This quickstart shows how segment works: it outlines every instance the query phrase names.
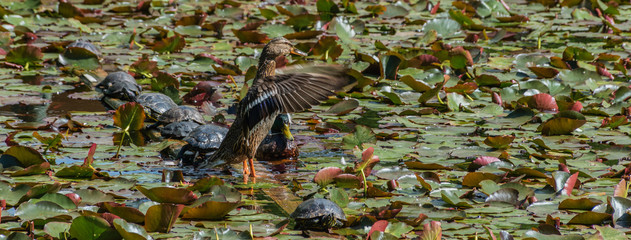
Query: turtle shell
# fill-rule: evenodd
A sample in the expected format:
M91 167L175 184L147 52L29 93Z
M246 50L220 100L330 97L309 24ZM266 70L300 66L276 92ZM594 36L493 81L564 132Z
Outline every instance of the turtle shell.
M162 136L165 137L175 139L181 139L185 137L197 127L201 125L200 124L195 122L189 121L183 121L181 122L177 122L171 123L167 125L160 130Z
M322 230L327 230L333 227L340 227L344 225L343 221L347 221L345 215L342 209L336 204L330 200L319 198L313 198L315 199L310 199L301 203L291 215L291 216L296 222L296 228L299 229Z
M99 58L101 57L101 53L98 47L87 41L83 40L78 40L74 42L73 42L66 46L63 55L70 58L73 58L73 55L79 54L79 56L84 57L85 57L85 51L90 52L88 53L94 54L95 57Z
M164 94L160 93L144 93L137 97L136 102L141 104L145 109L146 113L154 119L158 119L163 113L174 107L177 107L177 104L168 96Z
M136 83L135 79L132 76L125 72L114 72L109 74L104 80L97 84L96 89L102 92L106 97L115 98L123 100L132 101L141 93L142 87Z
M220 145L228 131L228 129L224 127L219 126L212 124L204 124L206 125L201 125L192 130L184 139L193 150L205 152L213 150L219 148Z
M200 124L204 124L205 122L202 116L196 108L188 106L177 106L173 107L165 112L158 118L158 122L162 123L167 124L175 122L188 121L192 121L196 122Z

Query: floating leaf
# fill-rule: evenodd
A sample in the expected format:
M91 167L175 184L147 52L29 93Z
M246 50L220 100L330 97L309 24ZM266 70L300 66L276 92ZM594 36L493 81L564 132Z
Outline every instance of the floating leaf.
M179 215L182 211L185 205L177 204L170 204L162 203L162 204L151 206L147 211L145 217L145 229L150 232L155 232L168 233L177 219Z
M335 177L345 172L341 169L337 167L327 167L318 171L315 175L313 179L313 181L319 185L321 187L325 186L333 182Z
M376 222L371 226L371 227L368 234L368 239L372 239L373 233L377 231L380 232L385 232L387 225L388 227L389 222L385 220L380 220ZM375 239L374 239L372 240L377 240Z
M484 180L491 180L495 182L496 182L501 178L495 174L489 173L475 172L471 172L464 176L464 177L462 181L462 185L467 186L474 187L478 187L480 182Z
M376 142L376 138L375 135L370 128L361 125L357 125L354 132L343 137L342 141L346 147L351 148L357 146L361 148L359 149L363 148L363 144L366 143L372 143Z
M543 135L548 135L546 136L555 135L562 135L569 134L576 129L580 127L586 123L585 117L581 114L575 111L563 111L557 114L552 118L541 124L537 129L537 131L541 131Z
M496 149L504 149L508 148L515 138L515 135L502 135L500 136L489 136L484 140L484 144Z
M182 218L187 219L219 220L224 218L227 214L241 204L241 194L235 189L221 185L212 186L211 195L202 196L194 202L191 206L184 209L182 216Z
M362 183L362 179L356 175L352 174L340 174L334 177L334 181L337 187L344 188L359 188L363 187Z
M347 114L348 113L359 107L359 101L355 99L348 99L337 103L329 108L326 112L338 115L338 116Z
M473 206L469 203L463 200L462 200L456 195L455 191L442 190L441 192L441 196L442 200L451 205L455 207L462 208L472 208Z
M14 158L19 162L21 167L28 167L37 165L38 166L45 162L47 162L44 158L39 152L32 148L24 146L12 146L4 152L3 156L6 155L10 156Z
M144 223L145 221L145 214L144 214L137 209L135 208L122 206L118 206L115 204L113 204L105 202L104 204L103 202L103 207L109 212L129 222L140 224Z
M142 227L138 225L131 223L129 223L122 219L114 219L113 221L113 225L117 231L123 239L130 240L148 240L152 239L152 237L146 233L145 229Z
M330 59L335 60L342 55L343 49L340 44L337 43L337 38L330 36L322 36L318 41L312 49L312 53L317 56L321 54L321 59L327 61L325 60Z
M43 53L42 53L40 48L30 45L23 45L10 50L5 57L5 60L8 62L18 64L24 66L35 65L41 61L43 57Z
M501 202L510 204L515 206L519 205L519 193L520 192L515 189L511 188L502 188L490 195L485 201L486 202Z
M189 204L196 200L197 198L193 192L189 190L181 188L161 187L157 187L149 189L140 186L135 187L144 195L151 200L161 203L185 204Z
M237 37L241 43L262 43L268 41L269 39L267 35L257 32L259 31L253 30L238 30L234 29L232 30L234 34Z
M144 125L145 115L144 109L140 104L133 102L124 104L117 109L114 115L114 124L120 128L124 131L136 131L142 129Z
M47 201L41 201L37 202L29 202L23 203L17 208L15 213L17 217L19 215L21 220L28 221L38 219L44 220L55 217L63 215L68 215L68 211L59 205L53 202Z
M95 216L80 216L72 220L69 232L71 236L78 239L95 240L120 239L121 237L110 225L105 219Z
M584 212L576 215L566 224L571 225L601 225L612 221L612 215L607 213L591 212Z
M152 50L157 52L160 53L174 53L181 52L184 48L186 46L186 42L185 37L177 33L174 33L174 35L170 37L164 38L157 42L155 44L152 48Z
M541 111L553 111L553 112L558 110L558 107L556 101L551 95L545 93L542 93L531 96L528 102L529 107L537 109Z
M585 198L581 198L579 199L566 199L560 202L558 208L560 210L588 210L588 211L592 209L596 206L602 203L602 201L594 199Z

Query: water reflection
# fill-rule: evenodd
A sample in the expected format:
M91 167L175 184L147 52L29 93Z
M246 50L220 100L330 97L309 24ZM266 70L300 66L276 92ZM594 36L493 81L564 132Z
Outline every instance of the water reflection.
M79 89L75 89L57 94L49 93L41 93L41 99L50 100L43 104L13 104L2 106L0 108L0 116L6 116L15 117L24 122L35 122L39 123L43 122L45 118L50 117L62 116L72 111L99 112L106 111L105 107L97 100L90 100L69 98L69 94L77 93ZM36 82L40 80L32 80Z

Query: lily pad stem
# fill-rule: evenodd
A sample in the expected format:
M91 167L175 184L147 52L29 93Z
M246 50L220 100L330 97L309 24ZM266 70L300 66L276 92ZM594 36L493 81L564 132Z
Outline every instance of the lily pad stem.
M365 174L363 169L360 170L363 180L364 190L364 197L367 198L367 183Z

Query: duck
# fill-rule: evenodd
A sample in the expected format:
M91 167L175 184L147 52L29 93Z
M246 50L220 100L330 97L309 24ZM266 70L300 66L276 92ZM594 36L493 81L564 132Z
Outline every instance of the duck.
M276 118L271 128L270 132L263 140L256 152L255 158L260 161L271 161L285 159L296 159L299 154L298 148L290 131L291 117L289 114L279 114Z
M198 168L213 168L230 164L243 163L243 175L245 180L248 176L257 177L254 165L254 160L258 147L269 132L279 114L286 114L304 111L334 95L338 91L355 83L355 79L346 73L350 70L345 66L329 64L325 65L317 65L302 67L295 67L293 71L276 75L276 58L292 54L305 56L305 54L294 47L290 41L282 37L278 37L271 40L264 46L260 54L257 72L251 86L244 97L240 101L237 106L236 117L219 147L213 154L206 158L199 164Z

